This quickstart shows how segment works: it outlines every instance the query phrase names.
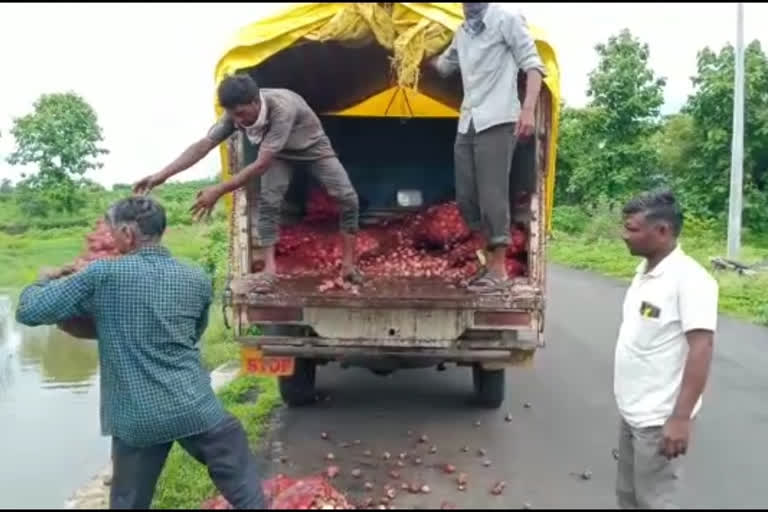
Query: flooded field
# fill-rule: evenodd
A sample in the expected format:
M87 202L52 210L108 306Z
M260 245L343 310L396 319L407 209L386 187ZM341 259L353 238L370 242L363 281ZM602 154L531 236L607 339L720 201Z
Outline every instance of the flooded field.
M8 296L0 295L0 425L0 508L62 508L69 495L109 461L109 440L100 436L99 418L98 361L96 341L75 339L52 327L27 328L14 323L14 305Z

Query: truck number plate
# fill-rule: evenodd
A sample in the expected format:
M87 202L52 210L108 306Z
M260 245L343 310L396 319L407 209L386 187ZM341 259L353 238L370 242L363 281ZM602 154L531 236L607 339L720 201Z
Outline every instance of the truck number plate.
M295 368L295 360L291 357L265 357L260 349L249 347L243 347L241 353L242 367L243 373L267 376L290 376L294 374Z

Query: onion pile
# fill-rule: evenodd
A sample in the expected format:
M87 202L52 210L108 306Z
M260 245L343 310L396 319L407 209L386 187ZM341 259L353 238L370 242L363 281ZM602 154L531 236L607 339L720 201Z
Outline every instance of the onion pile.
M309 223L317 223L333 221L339 219L340 211L337 201L330 196L323 187L312 187L310 190L307 205L307 209L305 221Z
M484 248L482 239L472 235L463 220L455 203L451 202L431 207L425 213L411 214L397 220L390 220L386 224L363 229L358 233L356 244L359 267L365 275L376 277L438 278L453 282L472 276L478 269L477 251ZM301 224L281 227L280 239L276 246L276 260L278 273L283 277L327 277L340 269L342 256L342 238L337 225L327 221L332 218L329 200L334 201L319 188L311 194L307 210L309 212ZM514 226L510 231L511 242L507 252L507 269L510 277L524 276L527 272L526 263L528 237L522 226ZM332 289L333 285L329 284L323 289Z
M471 233L462 218L458 209L454 203L448 203L431 207L420 224L416 234L416 242L427 247L441 249L445 250L449 247L466 240L470 237Z
M263 490L269 509L284 510L333 509L354 509L343 494L334 488L321 476L315 476L299 479L288 478L283 475L279 475L263 482ZM200 508L204 510L219 509L233 509L232 505L223 497L219 495L202 503Z
M73 265L77 271L81 270L87 266L90 262L97 260L114 258L119 256L119 252L111 235L108 226L104 220L99 220L95 226L93 231L86 236L86 247L84 252L74 261Z

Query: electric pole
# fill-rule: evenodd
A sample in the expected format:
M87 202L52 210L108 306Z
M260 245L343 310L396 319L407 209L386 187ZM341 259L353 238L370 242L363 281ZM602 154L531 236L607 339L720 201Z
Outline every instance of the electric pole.
M733 112L731 171L728 226L728 241L727 254L729 259L733 260L738 259L741 245L741 227L743 203L742 199L743 191L743 147L744 113L744 54L743 31L743 5L740 1L737 5L737 32L735 50L735 66Z

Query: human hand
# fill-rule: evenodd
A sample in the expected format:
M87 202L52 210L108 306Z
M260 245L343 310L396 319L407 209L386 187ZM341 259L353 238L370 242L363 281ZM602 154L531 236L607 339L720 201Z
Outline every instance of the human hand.
M515 136L519 138L526 138L532 136L535 130L535 117L533 109L523 109L515 129Z
M691 421L690 418L671 416L662 428L662 440L660 448L660 453L665 455L669 460L686 454L689 442Z
M196 201L190 210L195 220L200 221L205 217L210 218L213 209L221 194L217 186L210 186L198 192Z
M133 188L133 193L143 195L147 194L154 188L164 183L165 179L160 173L156 173L145 177L136 183Z
M76 269L74 265L67 265L59 268L49 267L44 267L40 269L38 276L39 280L51 280L58 279L65 276L70 275L76 272Z

